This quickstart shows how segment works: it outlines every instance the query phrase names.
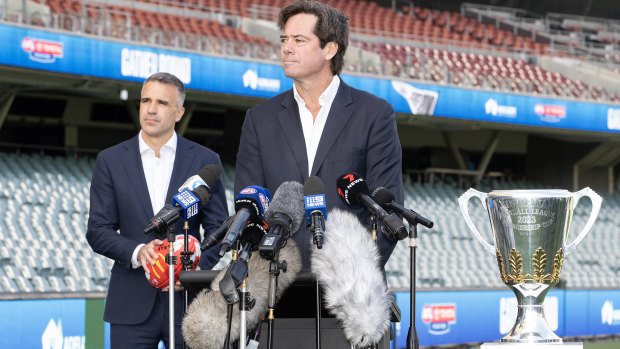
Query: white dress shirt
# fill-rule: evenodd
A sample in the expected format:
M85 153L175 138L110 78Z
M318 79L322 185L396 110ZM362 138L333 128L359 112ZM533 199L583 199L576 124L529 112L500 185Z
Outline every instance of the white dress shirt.
M312 171L313 164L320 140L330 109L338 90L340 83L340 79L336 74L330 84L323 93L319 96L319 103L321 107L317 115L316 120L314 120L312 113L307 109L306 104L299 94L294 83L293 86L294 97L298 105L307 153L308 163L308 177Z
M142 131L138 134L139 144L139 150L152 208L155 216L164 205L173 169L175 158L177 143L177 136L175 131L170 139L164 144L160 150L160 156L157 157L155 151L147 145L142 136ZM137 246L132 255L132 267L137 268L142 264L137 259L138 250L145 244L141 244Z

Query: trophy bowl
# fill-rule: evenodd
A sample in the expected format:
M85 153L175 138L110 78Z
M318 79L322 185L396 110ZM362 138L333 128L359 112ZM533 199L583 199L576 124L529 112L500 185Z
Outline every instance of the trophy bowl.
M562 339L549 328L545 318L543 306L545 296L552 287L558 283L564 258L571 254L590 231L600 209L602 198L588 187L574 193L565 190L501 190L483 193L471 188L458 199L461 212L472 234L488 251L496 256L501 279L516 295L518 306L516 323L506 336L502 337L501 342L514 343L562 343ZM477 197L487 209L492 231L495 241L494 245L488 243L475 226L469 214L468 203L472 197ZM592 209L588 220L583 228L571 243L566 243L574 209L582 196L588 196L592 203Z

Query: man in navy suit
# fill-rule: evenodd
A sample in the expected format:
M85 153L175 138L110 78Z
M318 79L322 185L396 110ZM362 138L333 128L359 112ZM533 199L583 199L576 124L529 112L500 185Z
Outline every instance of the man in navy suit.
M90 210L86 238L94 251L114 260L104 312L104 320L110 323L111 348L156 348L161 339L167 344L169 339L169 288L159 289L152 286L147 279L145 265L154 262L157 256L153 248L164 243L165 236L145 235L143 231L150 219L167 203L171 203L173 196L186 179L197 174L200 169L209 164L216 164L221 167L219 156L213 151L177 135L174 129L175 123L180 120L184 112L183 104L185 96L184 86L179 79L169 73L157 73L148 78L143 84L139 111L141 130L137 136L103 151L98 155L91 183ZM221 176L212 188L212 196L205 209L189 220L189 233L200 240L199 225L203 226L206 235L217 229L228 216L223 180ZM180 348L182 344L181 326L183 307L182 291L175 294L175 346ZM200 269L210 269L218 261L217 252L213 249L201 254ZM182 233L182 223L180 219L176 227L177 234ZM183 288L178 282L173 289L178 292Z
M264 186L273 193L282 182L293 180L303 183L310 176L319 176L325 185L327 209L337 207L353 211L364 224L370 221L369 215L363 207L351 208L337 195L336 182L338 177L352 170L363 176L371 187L382 186L392 191L398 202L403 203L402 152L397 132L393 107L385 100L348 86L339 76L344 63L344 56L348 43L348 18L344 13L323 3L311 1L295 1L284 7L279 13L279 26L281 30L281 62L285 75L294 80L293 88L247 111L242 131L236 165L235 194L248 185ZM302 229L293 236L302 251L304 269L309 268L309 252L312 244L310 233ZM383 266L389 257L397 242L379 233L378 241Z

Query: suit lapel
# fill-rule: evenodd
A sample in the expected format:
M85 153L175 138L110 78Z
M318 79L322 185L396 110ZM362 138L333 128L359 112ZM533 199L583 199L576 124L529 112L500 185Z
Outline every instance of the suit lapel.
M339 88L331 107L322 133L313 164L311 176L316 175L321 167L326 157L348 120L352 116L352 111L347 108L352 103L351 88L341 80Z
M278 120L291 150L296 160L299 169L301 173L301 178L307 178L308 174L308 161L303 132L299 115L298 104L294 101L293 92L291 89L283 98L282 103L283 108L277 115Z
M122 161L126 170L126 175L130 183L132 188L135 192L139 203L143 208L146 216L153 217L155 213L153 211L143 168L139 150L138 139L136 135L128 144L126 151L122 156Z

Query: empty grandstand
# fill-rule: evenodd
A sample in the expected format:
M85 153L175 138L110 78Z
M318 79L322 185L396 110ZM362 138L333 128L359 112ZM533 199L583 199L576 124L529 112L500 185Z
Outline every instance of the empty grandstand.
M93 252L87 245L84 235L89 204L89 184L93 164L92 160L35 155L20 155L12 153L0 153L0 209L6 214L0 224L4 245L0 247L2 279L0 293L59 292L106 292L111 261ZM433 185L407 182L406 188L405 207L421 208L438 222L433 229L420 228L419 264L421 268L418 281L421 288L503 288L493 256L487 254L467 230L460 213L457 200L464 190L456 185L442 182ZM620 211L620 196L616 194L605 195L605 201L592 234L564 266L564 286L572 288L594 287L607 288L620 287L620 248L615 244L606 244L619 234L620 217L614 213ZM407 289L409 285L409 250L404 240L398 245L386 268L389 286L394 290ZM590 210L589 201L585 200L578 205L569 237L573 237L584 224ZM505 181L492 186L496 190L517 188L534 189L542 186L527 182ZM232 187L234 171L226 166L225 176L230 212L234 211ZM479 205L472 212L478 227L486 227L488 219L485 209ZM491 185L485 184L478 189L490 191Z

